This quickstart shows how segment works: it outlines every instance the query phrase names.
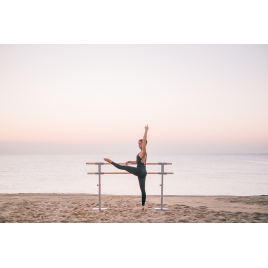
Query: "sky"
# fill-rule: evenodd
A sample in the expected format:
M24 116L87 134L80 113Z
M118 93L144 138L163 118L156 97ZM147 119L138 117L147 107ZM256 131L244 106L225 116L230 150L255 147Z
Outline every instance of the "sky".
M187 153L198 152L237 153L268 153L268 45L14 45L2 45L0 47L0 153L130 153L138 151L138 140L143 138L145 125L149 125L147 151L154 153Z

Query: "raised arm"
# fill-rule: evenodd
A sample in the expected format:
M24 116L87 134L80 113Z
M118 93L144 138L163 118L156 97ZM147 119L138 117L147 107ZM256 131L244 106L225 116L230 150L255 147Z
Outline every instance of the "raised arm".
M145 126L145 131L142 144L141 158L143 158L146 153L146 148L147 134L149 128L147 123L147 126Z

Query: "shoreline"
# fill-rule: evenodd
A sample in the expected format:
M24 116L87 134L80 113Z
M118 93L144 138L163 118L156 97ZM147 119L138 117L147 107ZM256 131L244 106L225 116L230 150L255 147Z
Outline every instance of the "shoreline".
M94 194L90 193L60 193L56 192L46 193L34 193L28 192L30 193L0 193L0 197L2 195L42 195L40 194L47 195L51 194L54 195L81 195L98 196L98 193ZM268 195L164 195L164 197L245 197L268 196ZM141 195L129 195L111 194L103 194L102 192L101 196L129 196L127 197L136 196L136 197ZM160 194L156 195L151 195L147 194L146 196L158 197L162 197L161 196Z
M160 195L147 195L145 206L145 211L141 211L141 195L115 195L101 194L101 205L108 210L93 210L93 208L98 208L98 194L76 193L0 193L0 223L9 222L87 222L134 223L143 222L182 223L180 222L193 223L202 223L209 222L213 223L228 222L232 223L253 222L268 223L268 195L241 196L225 195L208 196L186 195L164 195L163 202L163 207L169 209L169 211L160 211L154 209L160 207L161 199Z

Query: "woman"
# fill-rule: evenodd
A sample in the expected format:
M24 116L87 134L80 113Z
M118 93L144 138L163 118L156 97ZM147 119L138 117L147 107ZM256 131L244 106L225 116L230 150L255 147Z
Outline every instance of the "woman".
M144 137L138 141L139 148L141 149L141 152L137 154L136 161L127 161L125 166L115 163L109 159L105 158L103 159L106 161L110 163L119 169L125 170L130 173L136 176L138 176L139 183L142 195L142 210L144 210L145 200L146 202L145 182L146 177L147 173L146 168L146 164L147 154L146 149L147 141L148 123L146 127L145 125L145 130ZM127 166L129 164L137 164L137 167L133 167Z

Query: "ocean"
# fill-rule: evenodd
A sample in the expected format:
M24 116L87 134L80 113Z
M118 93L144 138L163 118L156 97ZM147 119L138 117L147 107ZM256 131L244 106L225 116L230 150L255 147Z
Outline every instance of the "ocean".
M164 195L235 195L239 196L260 195L268 195L268 154L148 154L147 162L170 162L173 164L165 166L165 171L175 173L172 175L164 175ZM0 193L83 193L98 194L98 175L88 175L87 172L98 172L98 165L86 165L86 162L103 162L103 158L106 157L117 163L123 163L130 160L135 161L137 156L133 154L51 154L29 155L15 154L11 155L3 154L0 157ZM140 195L140 191L137 176L131 175L102 175L102 194L127 195ZM147 175L146 180L146 191L147 195L160 195L161 191L161 175ZM157 165L153 166L149 165L146 172L161 172L161 166ZM123 172L112 166L102 166L102 171Z

